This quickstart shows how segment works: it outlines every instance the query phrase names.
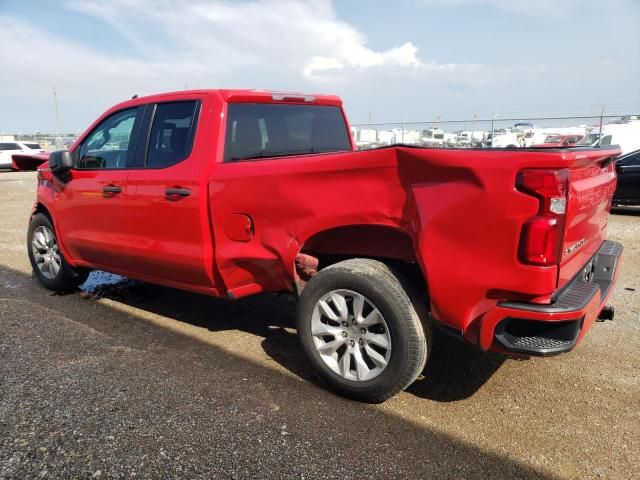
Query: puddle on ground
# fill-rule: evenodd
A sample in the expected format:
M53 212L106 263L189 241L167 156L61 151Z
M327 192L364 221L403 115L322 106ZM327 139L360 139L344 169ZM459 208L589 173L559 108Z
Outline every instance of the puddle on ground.
M88 293L93 293L100 288L117 284L128 281L126 277L102 271L92 271L85 282L79 287L81 291Z
M91 299L98 299L103 297L112 298L120 298L132 292L139 293L150 286L123 276L102 271L92 271L87 279L79 288L83 297Z

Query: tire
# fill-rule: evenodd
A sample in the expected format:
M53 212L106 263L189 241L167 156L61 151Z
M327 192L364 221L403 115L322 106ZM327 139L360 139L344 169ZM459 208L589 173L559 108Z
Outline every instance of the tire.
M431 332L426 317L426 309L414 293L413 286L383 263L369 259L350 259L330 266L320 271L307 283L299 299L297 315L297 329L300 343L315 372L335 392L348 398L371 403L381 403L411 385L424 369L431 346Z
M87 279L89 271L84 269L80 270L75 269L68 264L59 250L54 227L49 217L42 213L38 213L32 217L28 228L27 243L28 254L34 274L47 289L62 293L73 291Z

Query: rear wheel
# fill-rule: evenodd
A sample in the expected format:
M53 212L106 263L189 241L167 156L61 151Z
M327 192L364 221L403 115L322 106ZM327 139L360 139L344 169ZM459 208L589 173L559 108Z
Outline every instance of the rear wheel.
M34 215L29 225L27 242L29 258L34 272L39 281L48 289L60 292L72 291L85 281L89 272L85 270L76 270L68 264L59 248L59 244L55 234L55 230L49 217L42 213Z
M412 287L383 263L368 259L352 259L335 264L322 270L309 281L301 295L298 310L297 327L301 344L314 369L331 389L342 395L362 401L377 403L384 401L409 386L423 370L429 352L430 331L422 322L419 314L423 309L412 293Z

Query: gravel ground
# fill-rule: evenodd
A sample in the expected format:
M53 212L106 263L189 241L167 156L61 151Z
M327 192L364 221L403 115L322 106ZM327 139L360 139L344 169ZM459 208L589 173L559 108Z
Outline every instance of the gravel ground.
M364 405L341 399L324 390L313 377L299 350L292 327L295 303L288 295L262 295L233 303L94 273L82 292L61 296L52 295L33 280L24 247L27 221L35 191L35 174L2 172L0 176L0 478L320 478L594 478L623 479L640 478L640 375L637 365L640 341L640 211L617 212L610 217L609 236L625 244L623 271L611 302L616 306L616 321L596 324L584 342L572 353L547 359L511 360L438 336L425 374L407 391L379 406Z

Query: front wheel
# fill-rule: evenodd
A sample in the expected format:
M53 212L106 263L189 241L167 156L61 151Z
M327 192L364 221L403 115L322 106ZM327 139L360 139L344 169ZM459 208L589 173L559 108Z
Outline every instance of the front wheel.
M317 374L337 393L353 399L374 403L382 402L408 387L423 370L428 356L431 336L427 323L421 321L419 312L424 315L422 305L417 301L410 285L383 263L369 259L351 259L330 266L322 270L311 279L302 292L298 306L297 325L299 338L306 355Z
M86 280L89 272L85 270L76 270L68 264L59 248L59 244L55 234L55 230L49 217L42 213L37 213L31 220L28 231L27 241L29 258L34 272L39 281L48 289L59 292L66 292L74 290Z

